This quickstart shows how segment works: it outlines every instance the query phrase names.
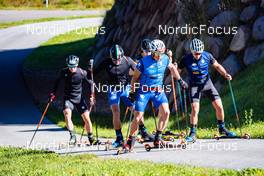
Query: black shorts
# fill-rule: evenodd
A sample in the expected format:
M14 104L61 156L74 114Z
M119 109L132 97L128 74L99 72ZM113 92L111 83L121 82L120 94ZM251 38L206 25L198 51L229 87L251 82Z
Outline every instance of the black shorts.
M216 101L214 100L220 99L220 98L219 94L212 82L211 79L208 79L204 84L200 84L192 85L190 87L190 92L191 102L199 102L201 97L201 93L203 93L212 101Z
M65 99L64 101L64 105L63 109L65 110L66 109L71 109L73 112L74 108L75 107L77 111L81 114L82 114L90 109L90 104L88 108L88 106L85 101L84 98L81 98L80 102L78 103L76 103L72 101L69 99Z

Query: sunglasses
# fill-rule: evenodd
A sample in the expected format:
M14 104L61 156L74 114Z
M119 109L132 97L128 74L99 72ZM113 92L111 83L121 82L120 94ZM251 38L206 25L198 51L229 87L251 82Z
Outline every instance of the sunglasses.
M201 53L193 53L193 55L197 56L201 55Z
M69 66L68 65L69 69L74 69L78 67L76 66Z
M147 51L142 49L139 51L142 53L147 53Z
M161 56L162 54L162 53L158 51L154 51L153 54L156 56Z

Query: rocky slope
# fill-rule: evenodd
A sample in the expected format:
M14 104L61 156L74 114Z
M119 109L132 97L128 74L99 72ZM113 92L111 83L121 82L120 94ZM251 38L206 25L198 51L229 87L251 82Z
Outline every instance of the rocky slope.
M138 1L134 0L117 0L111 10L108 11L102 26L106 29L106 34L96 36L96 44L94 52L95 63L97 67L105 58L109 57L108 51L110 46L114 44L119 44L125 49L125 54L134 57L139 53L139 49L140 41L145 38L158 38L164 41L167 47L173 50L175 59L178 62L186 52L189 52L189 43L191 38L196 37L200 38L205 42L206 50L210 51L225 68L234 76L240 71L249 65L257 63L261 58L264 59L264 0L198 0L190 0L186 1L180 0L169 0L165 1L151 0L142 0ZM212 73L215 82L218 89L220 89L222 84L219 74ZM191 30L196 26L200 31L200 25L204 26L201 34L193 34ZM170 84L170 77L168 74L165 83Z

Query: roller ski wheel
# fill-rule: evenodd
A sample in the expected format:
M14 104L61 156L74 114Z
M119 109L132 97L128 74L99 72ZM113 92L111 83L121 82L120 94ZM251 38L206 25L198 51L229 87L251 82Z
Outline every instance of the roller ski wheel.
M251 138L250 134L245 133L242 137L244 138L242 139L250 139Z
M220 139L220 136L216 134L215 133L213 138L215 139L218 140Z
M182 146L181 147L182 149L186 149L187 148L187 144L185 143L180 145Z
M110 147L112 144L108 139L105 143L105 151L109 151L110 149Z
M149 144L145 144L144 147L147 152L149 152L151 150L151 146Z
M117 153L116 154L118 155L131 152L132 150L128 148L130 147L126 144L122 146L117 149Z
M82 141L78 141L76 144L77 147L87 146L91 146L90 145L88 141L83 141L85 142Z

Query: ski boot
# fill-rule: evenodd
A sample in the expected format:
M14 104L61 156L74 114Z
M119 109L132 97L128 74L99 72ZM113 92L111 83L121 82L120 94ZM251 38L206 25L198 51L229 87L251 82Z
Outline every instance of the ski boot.
M76 135L71 135L69 142L69 145L72 146L76 145L77 141Z
M166 143L165 142L162 138L162 133L156 133L153 143L154 147L160 147L165 146Z
M99 145L102 143L100 141L95 139L93 136L89 136L88 138L90 145Z
M228 137L233 138L237 137L237 135L235 133L228 130L224 127L220 127L219 129L219 133L220 135L224 135Z
M142 143L145 142L153 142L154 140L154 136L152 134L148 133L146 128L144 128L140 130L139 134L140 134L142 139Z
M115 141L113 142L112 143L112 147L114 148L118 148L122 146L123 144L123 136L117 136Z
M130 136L127 141L126 143L119 147L117 151L117 155L119 155L125 153L132 152L133 150L133 149L135 142L136 138L131 136Z
M196 142L197 136L196 138L196 133L194 132L190 132L189 136L187 138L186 136L186 140L185 138L187 145L188 143L192 143Z

